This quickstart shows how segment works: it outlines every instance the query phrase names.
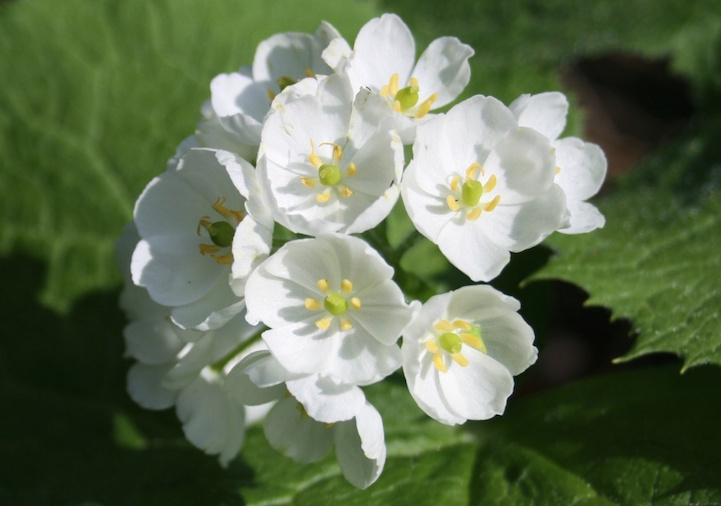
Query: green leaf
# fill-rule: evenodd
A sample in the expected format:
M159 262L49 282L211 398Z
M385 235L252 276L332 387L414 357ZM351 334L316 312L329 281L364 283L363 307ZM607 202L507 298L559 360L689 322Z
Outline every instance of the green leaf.
M0 254L22 250L48 262L48 279L41 298L55 309L64 309L82 293L116 284L119 279L113 262L112 247L123 225L131 219L134 200L150 179L164 170L166 162L182 139L193 133L202 102L209 97L209 81L218 73L234 71L251 62L257 43L275 33L286 31L314 32L321 20L328 20L350 38L376 11L371 3L310 1L302 4L288 0L261 1L195 0L35 0L0 4L0 65L3 74L0 101L0 172L4 181L0 188L3 216L0 226Z
M671 352L684 358L684 369L703 363L721 364L721 257L717 254L721 246L721 195L718 190L721 177L718 162L721 158L721 118L707 118L680 139L648 159L633 177L627 179L612 194L597 203L607 220L605 228L582 236L554 235L546 242L560 252L533 279L559 278L577 283L590 293L587 305L604 305L611 308L616 318L631 318L638 337L623 361L654 352Z

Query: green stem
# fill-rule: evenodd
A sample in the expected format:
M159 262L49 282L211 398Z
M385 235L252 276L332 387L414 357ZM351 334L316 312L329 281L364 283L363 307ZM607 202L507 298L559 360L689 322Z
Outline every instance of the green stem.
M265 328L259 331L248 339L242 342L223 357L214 363L210 365L211 369L219 373L223 370L226 365L251 345L258 341L261 337L261 334L267 329Z

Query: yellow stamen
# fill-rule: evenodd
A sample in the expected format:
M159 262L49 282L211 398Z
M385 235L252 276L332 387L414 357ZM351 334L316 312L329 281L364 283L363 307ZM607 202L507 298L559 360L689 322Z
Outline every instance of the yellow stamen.
M468 345L479 351L484 352L482 353L487 353L487 350L485 344L482 339L469 333L461 333L460 336L463 342Z
M330 193L329 189L327 189L322 192L321 192L316 195L316 199L318 202L323 203L327 202L330 198Z
M414 88L415 86L415 88L419 87L419 83L417 78L413 77L409 80L409 87Z
M267 94L270 101L271 102L273 101L276 95L275 92L270 89L267 89Z
M426 348L430 353L435 354L439 352L438 346L434 340L428 340L430 341L426 341L425 346L426 344Z
M448 208L452 211L456 211L460 208L456 200L453 195L449 195L446 197L446 201Z
M342 322L341 323L340 327L342 331L347 331L353 328L352 324L349 320L345 319L344 319L340 321Z
M343 279L341 282L341 290L347 293L351 292L353 288L353 285L351 281L347 279Z
M242 221L243 217L242 212L235 210L231 210L225 207L226 197L219 197L213 205L212 208L227 220L235 220L239 222Z
M561 172L561 167L559 166L558 165L555 169L555 174L557 174Z
M212 223L209 216L203 216L200 220L197 229L197 235L201 235L201 227L207 229Z
M311 298L306 298L305 301L305 308L309 310L319 310L322 308L322 304L319 300Z
M350 301L353 308L356 309L360 309L361 307L361 302L359 298L355 297L352 297Z
M445 320L441 320L435 324L434 327L436 330L443 331L452 331L453 327L449 321Z
M354 162L350 162L350 163L346 170L348 176L354 176L357 172L357 168Z
M443 373L447 372L447 369L444 362L442 354L439 353L435 353L433 359L434 365L438 371L439 371Z
M311 153L308 157L309 161L315 168L319 168L323 163L321 158L316 154L313 140L312 139L310 140L311 146Z
M477 179L478 171L480 170L483 174L483 169L481 165L479 163L475 162L470 165L469 166L466 171L466 178L469 179Z
M302 176L301 181L303 185L309 188L314 188L316 185L314 178L307 177L303 177Z
M500 195L497 195L493 200L484 206L484 210L487 212L493 211L496 207L498 204L500 200Z
M462 367L466 367L469 363L469 361L460 353L455 353L457 354L452 354L451 357L458 365Z
M320 279L317 283L318 288L324 293L329 291L330 290L330 286L327 280L325 279Z
M326 423L324 424L325 428L329 428L333 427L334 423Z
M430 110L438 95L436 92L427 99L420 104L416 113L415 116L419 119L425 116Z
M491 175L487 182L483 185L483 189L484 193L487 193L491 191L495 188L497 181L497 179L495 175Z
M344 198L348 198L353 195L354 192L349 188L346 186L339 190L340 195L344 197Z
M463 320L456 320L452 323L454 327L459 328L466 330L471 330L472 326L467 322Z
M479 207L475 207L471 212L467 213L466 218L467 220L472 221L478 220L483 210Z
M325 317L315 322L315 324L319 329L323 330L327 329L330 325L332 320L333 319L329 317Z
M306 77L312 77L310 78L316 77L315 73L309 68L307 66L305 69L305 73Z
M398 88L399 82L399 75L398 73L394 73L391 77L389 81L388 90L392 96L395 96L398 91L399 87Z
M392 104L392 110L398 113L402 112L401 111L401 104L399 101L395 100Z
M225 265L229 265L233 263L233 256L232 252L224 255L211 255L214 260L220 264Z
M206 244L200 243L199 246L200 252L202 255L209 254L217 253L221 248L218 246L214 244Z
M380 95L384 97L386 97L388 94L389 88L388 90L388 85L383 85L380 91Z
M450 185L450 189L454 192L458 190L461 177L457 175L452 178Z

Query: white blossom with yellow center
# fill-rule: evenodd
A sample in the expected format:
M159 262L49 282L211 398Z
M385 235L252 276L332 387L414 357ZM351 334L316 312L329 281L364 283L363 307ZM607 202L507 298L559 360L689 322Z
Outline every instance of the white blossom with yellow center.
M535 130L519 127L511 111L493 97L475 96L455 106L447 113L418 126L417 137L413 147L414 158L404 173L401 189L404 204L411 219L418 230L437 245L449 261L475 281L488 281L497 276L510 259L509 251L518 252L537 244L564 223L566 217L564 192L553 182L555 174L555 160L548 140Z
M269 197L274 219L294 232L309 235L333 232L358 233L374 227L388 215L399 195L399 183L403 165L403 147L395 132L378 124L370 111L381 106L382 99L366 91L359 93L355 100L345 75L335 74L320 81L314 94L295 94L297 84L288 88L276 99L281 101L267 116L263 129L258 164L258 178Z
M523 94L509 106L521 126L533 128L548 138L555 152L556 160L556 172L555 183L559 185L566 195L567 204L570 220L557 231L568 234L586 233L604 226L606 220L596 207L586 201L600 190L607 171L607 163L604 153L598 145L584 141L576 137L558 138L565 128L568 103L564 95L559 92L548 92L534 95Z
M396 343L404 326L410 321L414 309L405 302L402 292L392 279L393 270L377 252L360 239L343 235L323 235L316 238L288 242L258 267L248 279L245 293L249 323L262 322L271 329L261 335L272 354L285 369L296 374L320 374L339 384L365 385L378 381L397 369L400 364L400 352Z
M513 389L513 376L519 374L536 361L537 351L533 345L534 333L517 312L520 306L517 301L486 285L472 285L430 298L404 332L402 349L404 374L411 394L418 404L430 417L449 425L460 424L469 419L475 420L486 419L503 413L507 399Z
M385 14L380 17L371 20L362 27L351 49L345 39L339 38L332 40L322 56L334 70L348 72L354 91L367 89L384 97L387 106L385 114L390 115L392 125L399 133L404 143L408 144L413 142L416 124L425 119L430 111L451 103L463 91L470 79L470 67L467 60L475 53L472 48L453 37L442 37L434 40L415 63L416 51L414 38L407 26L396 14Z
M130 267L133 283L147 289L150 296L156 303L170 307L172 321L181 327L205 330L221 326L242 309L242 286L245 280L230 277L233 269L247 272L269 253L272 236L272 221L261 213L259 220L248 213L246 203L252 189L257 189L254 170L250 164L228 152L208 149L190 149L180 159L176 167L151 180L136 202L134 216L140 239L133 253ZM240 239L255 247L247 249L235 245Z

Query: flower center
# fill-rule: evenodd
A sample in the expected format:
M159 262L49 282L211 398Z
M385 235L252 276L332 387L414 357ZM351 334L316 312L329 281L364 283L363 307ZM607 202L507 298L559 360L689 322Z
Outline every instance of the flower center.
M420 88L419 83L417 78L413 77L409 80L408 86L399 89L399 73L394 73L390 78L388 84L383 86L380 91L381 95L389 100L394 111L409 116L417 118L421 118L429 112L438 95L436 92L418 105Z
M426 350L433 355L433 363L437 370L446 373L452 361L462 367L466 367L469 363L467 358L462 353L464 344L484 353L488 352L481 336L481 328L464 320L456 320L452 322L445 320L439 320L433 327L434 336L425 342Z
M212 244L201 243L199 247L201 255L209 254L218 263L224 265L232 264L233 258L232 252L223 252L224 249L229 248L232 244L237 224L241 222L243 218L243 214L239 211L229 209L225 207L226 197L219 197L211 207L225 220L211 221L210 216L203 216L200 220L197 229L197 234L201 236L201 228L205 229L207 232ZM231 222L235 222L234 226Z
M485 170L479 163L472 163L466 170L465 179L458 175L453 177L449 185L450 192L446 197L446 203L449 209L454 212L461 210L462 207L465 212L465 219L472 221L476 220L481 216L482 212L490 212L494 210L500 201L500 195L497 195L491 199L483 199L495 188L497 181L496 175L492 175L483 183L477 179L480 176L485 176Z
M340 290L336 291L332 291L329 283L325 278L317 281L317 286L321 294L326 294L322 301L320 299L310 298L305 299L305 308L312 311L325 311L325 314L314 324L319 328L323 330L327 329L333 321L334 317L338 316L340 323L340 330L345 331L350 330L353 326L351 322L347 317L341 318L341 316L346 314L350 308L356 310L360 310L362 306L360 299L352 294L354 293L353 283L347 279L343 279L340 284Z
M324 162L317 152L313 140L311 140L311 152L308 158L309 161L317 171L318 177L301 177L302 184L308 188L316 188L319 184L322 186L316 195L316 201L320 203L328 202L334 193L344 198L348 198L354 193L347 185L343 184L344 175L341 165L343 155L343 151L341 147L334 143L321 143L320 146L327 145L332 146L331 162ZM357 172L357 168L354 162L350 162L345 169L345 176L350 177L354 176Z

